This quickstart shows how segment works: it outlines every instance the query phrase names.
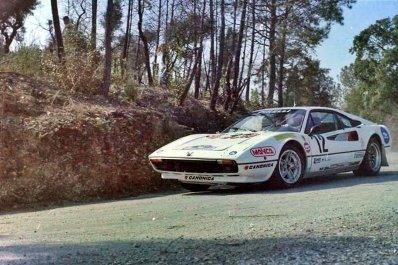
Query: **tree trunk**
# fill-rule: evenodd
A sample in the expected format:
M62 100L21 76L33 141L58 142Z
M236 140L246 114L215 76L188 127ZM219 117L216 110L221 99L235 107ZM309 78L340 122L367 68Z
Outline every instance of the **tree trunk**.
M113 31L112 18L114 11L114 5L113 0L107 0L107 7L105 17L105 47L104 66L104 70L101 90L101 94L107 97L108 97L110 84L111 80L112 56L112 46L111 48Z
M97 1L99 0L92 0L92 17L91 22L92 26L91 31L91 46L93 50L96 50L97 34L97 12L98 6Z
M231 109L230 108L229 114L232 114L233 113L235 109L238 104L241 97L241 95L243 91L244 86L248 85L247 84L248 79L246 78L242 84L240 86L237 95L238 93L238 96L234 98L234 99Z
M203 51L204 33L203 35L204 27L205 14L206 6L206 0L203 1L203 2L201 18L201 23L200 30L199 34L200 34L199 52L198 56L200 56L198 64L198 67L196 71L195 82L194 96L197 100L198 99L200 94L200 90L202 71L202 61Z
M122 53L121 71L122 71L121 75L124 76L125 74L126 69L127 65L128 54L130 43L131 22L132 18L133 4L133 0L129 0L128 3L128 10L126 26L124 41Z
M266 54L266 38L264 38L263 47L262 67L262 77L261 94L261 106L264 107L265 103L265 88L266 84L265 80L265 76L266 66L265 68L266 62L265 58Z
M232 100L232 89L231 84L230 82L233 69L233 61L232 56L229 61L227 66L227 70L225 80L225 93L226 91L224 106L223 106L225 111L227 111Z
M244 36L246 36L244 42L243 49L243 53L241 58L242 66L240 68L239 79L238 83L238 87L241 87L243 79L243 75L245 68L245 60L247 49L247 39L248 29L249 28L245 27L246 30L245 31Z
M179 105L182 106L187 96L192 83L195 76L196 72L198 68L198 64L200 59L200 55L198 55L202 53L198 50L196 55L196 59L191 73L189 77L188 83L185 86L182 94L181 95L179 102Z
M138 0L138 16L139 14L138 26L139 34L144 46L144 52L146 69L147 73L148 83L149 86L153 86L153 81L151 69L150 60L149 47L147 39L143 31L143 26L142 28L143 21L144 5L143 7L144 1L142 0Z
M232 36L232 47L230 52L232 57L233 55L234 53L235 55L236 43L236 38L237 34L236 34L237 16L238 4L239 0L234 0L233 13L233 19Z
M158 3L159 8L158 11L157 30L157 37L156 42L154 59L153 66L153 78L156 80L158 80L159 69L159 65L157 61L157 55L160 43L160 36L161 26L162 8L162 0L159 0Z
M64 47L62 34L60 24L58 9L57 0L51 0L52 15L53 17L54 29L56 38L57 46L57 53L59 62L63 62L64 56Z
M255 36L256 30L255 26L256 26L255 7L256 0L253 0L252 5L252 27L251 38L250 51L249 62L247 78L247 85L245 97L245 101L248 102L250 101L250 89L251 75L253 66L253 62L255 43Z
M220 7L221 5L221 15L220 13L221 19L220 33L219 42L219 48L218 59L217 70L216 72L217 74L214 85L213 92L211 99L210 105L210 109L214 111L216 110L216 105L219 92L221 77L222 77L223 61L224 57L225 35L225 1L221 0Z
M238 97L239 95L238 78L239 78L241 54L242 45L244 33L246 19L246 15L247 5L248 0L244 0L243 2L240 26L238 38L237 45L235 53L234 68L233 82L232 86L233 92L233 97Z
M168 47L168 42L169 22L169 0L166 0L166 11L165 18L166 24L165 22L164 39L164 43L162 46L162 59L163 67L164 69L160 79L160 84L162 88L167 89L169 85L170 77L171 73L171 69L169 68L170 62Z
M214 9L214 5L213 0L209 0L210 16L210 60L209 64L210 76L211 76L210 81L211 79L210 86L212 88L214 88L214 85L216 77L216 69L215 48L215 22ZM212 107L213 103L211 103L210 108L213 109Z
M282 33L281 31L282 37L280 43L281 47L280 48L279 69L278 74L279 72L278 81L278 107L283 107L284 103L283 96L283 90L284 70L285 57L286 49L286 45L287 27L288 9L286 8L282 30Z
M270 11L270 18L269 41L269 85L268 87L269 91L267 99L267 103L268 107L272 107L275 88L276 78L276 26L277 22L276 5L276 0L272 0L271 2Z
M12 26L12 31L10 35L9 35L6 33L2 33L4 37L5 41L4 40L4 45L3 49L5 54L8 54L10 51L10 47L13 41L17 35L18 29L22 27L22 24L17 23Z

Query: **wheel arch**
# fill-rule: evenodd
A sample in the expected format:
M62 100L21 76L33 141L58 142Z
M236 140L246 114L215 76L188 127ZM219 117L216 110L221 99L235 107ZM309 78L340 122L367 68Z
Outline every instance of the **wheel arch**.
M380 135L376 133L375 133L371 135L368 142L369 143L373 138L377 140L381 149L381 155L382 157L381 166L389 166L387 159L385 147L384 148L383 141L381 139Z
M375 138L377 140L381 147L383 147L382 141L380 137L377 133L373 133L370 137L368 142L373 138Z
M304 167L306 170L307 166L307 158L306 153L303 146L298 141L291 139L287 141L286 142L283 146L282 148L283 148L287 145L292 145L296 147L300 150L302 157L303 155L304 161Z

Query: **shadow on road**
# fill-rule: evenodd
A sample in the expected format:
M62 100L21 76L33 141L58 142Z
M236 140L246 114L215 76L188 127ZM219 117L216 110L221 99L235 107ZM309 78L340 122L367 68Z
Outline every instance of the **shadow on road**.
M197 196L205 194L208 195L226 195L235 194L258 193L292 193L331 189L361 185L382 183L394 181L398 181L398 172L394 171L379 172L381 173L377 176L370 176L360 177L356 176L352 173L345 173L333 175L315 177L311 178L303 179L299 186L291 189L278 189L270 186L266 183L262 184L257 184L245 185L234 187L217 189L217 187L205 192L192 192L182 194L185 196Z
M183 238L171 239L155 239L142 241L136 240L117 242L105 242L85 244L70 244L41 246L37 245L30 245L6 246L0 247L0 263L13 265L32 264L316 264L331 263L354 264L379 264L383 262L387 264L397 264L398 258L394 251L396 251L392 243L375 241L372 237L339 236L335 235L329 236L315 236L306 234L297 236L282 237L270 236L265 233L263 238L249 240L245 239L187 239Z

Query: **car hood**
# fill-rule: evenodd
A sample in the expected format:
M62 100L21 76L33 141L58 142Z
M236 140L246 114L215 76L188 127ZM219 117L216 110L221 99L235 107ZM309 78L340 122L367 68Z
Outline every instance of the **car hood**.
M174 150L198 150L219 151L223 151L235 145L244 143L249 141L256 140L256 138L260 138L264 139L268 133L270 136L276 134L272 132L240 132L238 133L229 133L213 134L209 134L193 135L185 140L178 143L171 148Z

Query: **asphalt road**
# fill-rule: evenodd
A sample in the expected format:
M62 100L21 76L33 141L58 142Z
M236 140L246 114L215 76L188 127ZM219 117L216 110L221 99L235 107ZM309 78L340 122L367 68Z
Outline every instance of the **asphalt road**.
M195 193L185 192L132 198L127 200L63 207L38 211L29 211L14 213L4 213L0 215L0 264L322 264L398 264L398 153L389 154L390 167L384 168L378 177L355 177L352 173L305 180L300 187L288 190L261 189L257 187Z

